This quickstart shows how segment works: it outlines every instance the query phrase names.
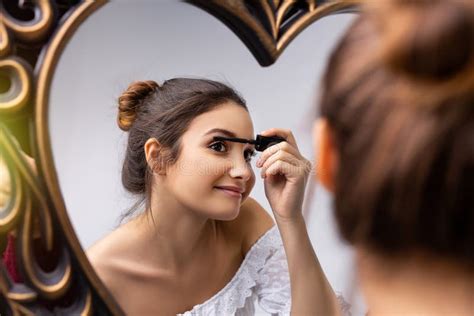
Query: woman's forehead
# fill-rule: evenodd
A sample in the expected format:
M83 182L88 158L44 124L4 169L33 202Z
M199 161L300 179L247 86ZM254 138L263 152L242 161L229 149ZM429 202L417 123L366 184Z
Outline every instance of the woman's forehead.
M252 122L249 114L245 108L232 104L225 104L198 116L192 121L188 129L188 131L194 134L198 133L200 137L205 137L211 135L215 135L219 134L231 137L250 138L254 137L253 123Z

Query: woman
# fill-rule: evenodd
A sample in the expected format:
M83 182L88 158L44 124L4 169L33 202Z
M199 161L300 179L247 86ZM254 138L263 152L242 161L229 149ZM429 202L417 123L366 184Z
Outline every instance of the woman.
M407 1L372 1L347 32L331 56L324 79L321 103L321 118L314 133L319 140L318 177L322 184L334 193L336 217L341 234L356 250L359 281L371 316L376 315L472 315L474 311L474 86L474 6L472 1L413 0Z
M311 296L320 315L338 314L337 301L314 255L301 214L303 195L311 164L299 153L294 137L289 130L273 129L263 132L264 136L281 136L287 140L265 150L257 163L265 183L265 191L279 229L275 227L271 218L261 206L249 197L256 179L249 162L255 153L253 145L213 139L218 136L254 139L254 130L244 100L232 89L220 83L208 80L179 78L166 81L162 86L152 81L134 82L119 98L118 125L130 134L122 174L123 185L130 192L140 195L144 202L144 210L100 241L88 250L88 255L99 276L127 314L145 315L166 314L203 315L248 315L254 313L254 300L258 298L261 307L269 313L284 314L308 311L304 302Z
M132 315L182 314L189 315L251 315L255 313L254 302L257 298L262 309L271 314L279 314L315 312L322 315L339 315L339 307L335 296L323 273L311 246L301 212L303 195L311 164L300 155L293 135L289 130L273 129L263 132L262 136L280 136L287 140L265 150L257 163L264 181L266 195L271 205L278 228L264 209L248 196L256 180L249 162L255 153L254 145L214 139L217 135L253 139L254 131L244 100L232 89L215 81L179 78L166 81L162 86L152 81L134 82L119 99L118 125L129 134L121 181L127 190L139 196L141 200L123 217L131 219L95 244L87 253L98 274L125 312ZM4 260L14 281L22 282L17 270L12 237L4 254ZM10 191L9 177L0 183L0 188ZM144 201L144 212L135 211ZM8 202L9 191L0 202ZM29 160L34 168L34 160Z

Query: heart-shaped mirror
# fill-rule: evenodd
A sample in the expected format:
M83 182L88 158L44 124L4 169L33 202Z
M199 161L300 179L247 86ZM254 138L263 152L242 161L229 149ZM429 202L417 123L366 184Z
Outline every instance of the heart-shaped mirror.
M165 1L132 3L128 1L71 3L40 1L36 6L10 4L6 9L8 20L0 29L1 74L5 74L0 93L0 114L7 119L2 127L0 140L12 186L22 184L23 190L12 189L12 198L2 212L16 218L6 223L0 222L0 231L9 236L3 247L15 242L16 267L21 278L15 280L6 268L2 268L2 296L7 305L4 311L57 311L61 313L103 313L122 314L121 303L114 300L96 274L84 251L120 225L119 216L135 202L135 198L124 191L120 180L127 135L117 127L117 99L131 81L152 79L160 83L175 77L207 78L223 82L235 88L246 100L256 133L275 126L292 129L304 157L312 159L312 140L309 133L314 119L320 77L329 53L340 36L354 18L353 13L326 16L337 12L353 11L356 1L275 1ZM351 302L356 312L360 303L355 292L352 267L352 254L338 239L330 212L330 197L326 192L313 186L306 197L316 202L306 204L305 214L312 240L318 247L318 256L331 284ZM251 196L271 213L261 182L258 178ZM12 122L20 122L29 128L31 139L22 135ZM38 260L37 247L52 260ZM34 158L33 163L21 154L20 147ZM28 23L38 27L33 31L27 28ZM53 21L56 17L59 26L55 29ZM32 56L41 52L38 59Z

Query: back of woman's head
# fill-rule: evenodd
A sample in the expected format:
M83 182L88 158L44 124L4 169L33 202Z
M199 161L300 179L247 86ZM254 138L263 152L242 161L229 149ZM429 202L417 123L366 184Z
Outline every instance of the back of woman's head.
M127 148L122 170L122 183L126 190L141 197L137 203L129 211L123 215L122 219L132 214L141 203L146 201L146 209L149 209L149 204L152 184L151 179L152 172L145 156L144 145L148 139L155 138L165 150L159 151L161 155L155 163L170 165L176 162L180 153L180 139L193 119L201 114L205 113L226 102L232 102L247 109L244 100L232 88L219 82L203 79L176 78L165 81L161 86L153 81L141 81L133 82L119 98L118 103L118 114L117 121L120 128L129 133Z
M324 80L321 113L328 120L339 158L338 169L335 180L335 204L337 221L343 237L351 243L364 246L384 254L402 254L414 251L421 251L474 264L474 139L474 6L471 0L396 0L372 2L350 28L331 56Z

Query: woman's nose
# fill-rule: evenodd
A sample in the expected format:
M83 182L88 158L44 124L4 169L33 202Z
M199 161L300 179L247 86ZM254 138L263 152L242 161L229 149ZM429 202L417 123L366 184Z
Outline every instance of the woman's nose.
M240 178L244 180L244 181L248 181L251 177L253 172L250 163L249 163L242 157L243 158L239 158L233 159L231 169L230 167L229 175L234 178Z

